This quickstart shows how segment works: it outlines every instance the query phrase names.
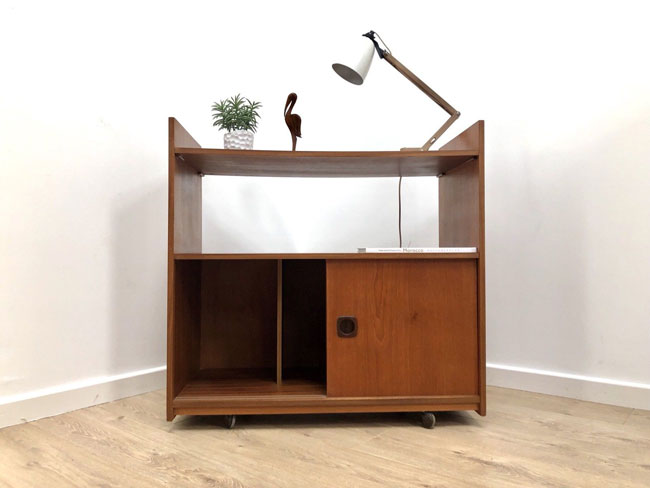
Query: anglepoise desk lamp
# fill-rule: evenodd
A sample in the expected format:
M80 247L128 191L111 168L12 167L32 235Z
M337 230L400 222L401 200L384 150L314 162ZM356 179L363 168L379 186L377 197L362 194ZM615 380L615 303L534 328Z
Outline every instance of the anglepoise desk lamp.
M460 115L458 111L396 59L378 34L372 31L362 35L368 38L371 42L364 51L360 60L354 69L338 62L331 65L334 71L347 81L355 85L359 85L363 84L372 62L373 56L375 49L381 60L384 59L416 86L434 101L450 115L449 119L429 138L423 146L419 148L402 148L402 150L415 151L428 151L432 145L453 123ZM376 39L375 36L380 40L386 49L382 49Z

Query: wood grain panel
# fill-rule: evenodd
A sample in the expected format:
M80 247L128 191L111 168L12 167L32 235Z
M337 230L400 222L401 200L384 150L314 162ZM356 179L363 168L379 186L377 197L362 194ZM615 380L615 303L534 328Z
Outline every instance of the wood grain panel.
M174 309L174 323L173 336L171 341L175 366L172 372L172 396L178 395L183 388L198 371L199 367L200 308L200 288L201 262L177 262L175 266Z
M478 298L479 370L480 408L476 411L481 415L486 415L486 358L485 347L486 312L485 289L486 260L485 231L485 140L484 121L478 121L443 147L444 150L478 150L478 158L475 163L467 164L448 173L439 180L440 246L464 245L460 242L473 242L478 244L468 244L478 247L480 256L478 262Z
M191 383L195 384L197 382L208 384L223 385L245 385L263 383L271 383L275 384L275 372L273 368L209 368L199 370L193 379Z
M483 132L484 121L478 121L461 133L440 148L441 151L455 150L472 151L479 152L483 150L482 132Z
M179 346L175 341L177 337L184 337L186 324L180 323L178 331L175 322L175 299L189 293L189 289L178 294L176 288L175 266L174 255L176 251L201 252L201 182L199 177L185 166L177 169L175 150L176 143L191 147L201 147L174 118L168 118L168 248L167 271L167 417L170 421L174 416L172 406L173 395L178 392L179 378L184 378L193 366L180 363L186 359L182 354L178 356L175 352L178 347L185 349L184 345ZM188 276L178 278L183 282L187 281ZM194 265L182 269L194 269Z
M284 260L283 265L283 333L282 337L283 347L283 378L307 377L325 383L326 341L326 291L325 287L326 275L325 260Z
M174 401L174 408L179 410L192 409L208 414L219 413L226 414L262 413L267 414L290 413L362 412L435 411L473 409L477 407L479 399L478 395L460 395L409 397L365 397L335 398L326 396L323 384L292 381L280 387L270 382L251 384L246 390L196 381L189 384Z
M202 182L201 178L192 167L183 161L177 160L175 165L174 182L174 208L173 212L174 240L173 248L175 253L200 253L202 249Z
M173 409L177 415L253 415L286 414L325 414L399 412L437 412L471 410L477 410L479 403L455 403L451 404L425 403L393 404L386 402L377 405L359 404L338 405L329 403L319 404L315 402L307 406L294 406L289 402L278 403L274 406L254 404L247 406L198 407L180 407Z
M480 250L480 230L479 169L478 159L467 162L438 179L439 185L439 242L441 247L476 247Z
M380 151L368 152L285 151L235 150L184 148L176 147L177 156L194 167L196 171L208 175L297 177L383 177L410 176L435 176L448 171L470 159L478 156L477 151L472 150L448 151Z
M476 262L472 260L454 261L327 261L327 396L390 396L457 395L478 394L477 279ZM340 316L355 316L358 321L358 335L353 338L339 338L336 331L336 319Z
M480 257L478 263L479 280L478 285L479 315L479 375L480 405L476 412L485 417L487 410L486 369L486 261L485 226L485 159L484 136L484 124L482 120L479 123L479 156L478 160L479 174L479 243Z
M221 402L232 401L234 396L245 400L249 400L270 395L277 397L284 395L319 395L324 398L326 386L322 383L304 380L287 380L281 385L277 384L273 376L268 376L273 370L253 370L246 374L242 374L237 371L229 370L223 374L216 370L208 370L208 376L202 371L200 377L189 382L184 388L182 394L178 396L185 402L194 401L195 405L206 402L215 405Z
M184 127L175 118L171 117L169 119L170 129L173 134L172 138L170 139L173 144L174 148L182 147L191 148L201 148L200 144L196 141Z
M194 168L175 156L175 148L179 143L197 149L201 147L175 118L169 118L169 213L168 217L169 233L169 247L172 252L201 252L202 227L201 223L202 211L202 186L201 177Z
M272 260L263 261L202 261L201 292L201 336L200 359L201 369L212 368L265 368L275 371L276 365L276 352L277 262Z
M448 395L409 397L399 396L361 397L333 397L325 395L325 386L321 383L302 380L289 380L281 386L272 381L253 378L247 379L238 378L238 381L231 380L199 379L191 381L174 400L174 408L247 408L270 409L267 413L278 413L277 409L289 407L301 407L306 408L305 412L318 412L319 407L353 408L364 407L384 407L386 411L406 411L418 406L426 405L477 404L479 400L478 395Z
M276 262L276 365L275 380L278 385L282 385L283 351L283 268L283 263L281 259Z

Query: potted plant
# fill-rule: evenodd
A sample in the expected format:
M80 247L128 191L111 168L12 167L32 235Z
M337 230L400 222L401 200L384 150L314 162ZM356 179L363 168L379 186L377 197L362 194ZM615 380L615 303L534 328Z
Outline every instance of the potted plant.
M261 107L261 103L252 101L239 95L226 99L212 105L213 117L214 121L212 125L228 131L224 135L224 147L227 149L253 149L254 133L256 131L259 114L257 110Z

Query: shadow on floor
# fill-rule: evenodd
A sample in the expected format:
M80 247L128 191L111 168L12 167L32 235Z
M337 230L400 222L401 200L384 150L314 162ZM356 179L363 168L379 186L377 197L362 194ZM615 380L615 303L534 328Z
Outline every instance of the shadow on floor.
M301 414L279 415L237 415L236 422L236 428L254 429L300 428L334 428L345 427L368 428L396 426L421 426L421 417L419 413L399 412L401 413L359 413L337 414ZM180 416L173 424L172 430L206 430L224 427L224 416L214 415L216 416ZM470 412L436 412L436 428L464 425L471 426L477 426L481 422Z

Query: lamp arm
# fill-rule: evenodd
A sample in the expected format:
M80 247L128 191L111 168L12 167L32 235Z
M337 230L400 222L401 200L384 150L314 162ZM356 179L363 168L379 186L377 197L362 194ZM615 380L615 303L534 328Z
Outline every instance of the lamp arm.
M402 64L388 51L383 50L383 58L399 72L416 86L448 113L450 117L421 148L402 148L402 150L418 150L425 151L429 150L432 145L459 117L460 113L425 83Z

